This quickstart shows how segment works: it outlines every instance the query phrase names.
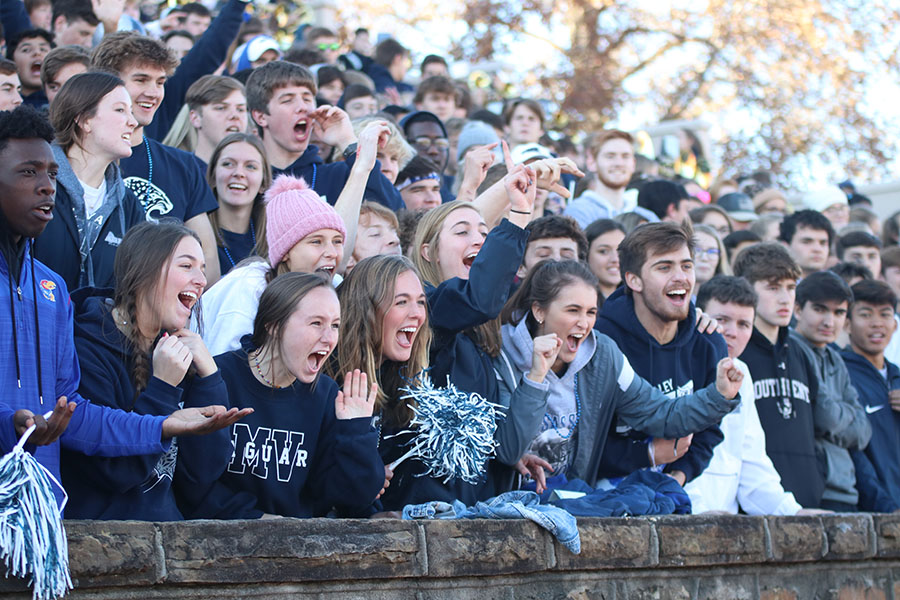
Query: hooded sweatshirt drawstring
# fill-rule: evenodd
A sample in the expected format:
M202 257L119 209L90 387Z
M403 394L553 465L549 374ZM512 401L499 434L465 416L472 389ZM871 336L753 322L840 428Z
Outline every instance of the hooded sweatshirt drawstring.
M18 345L17 334L16 317L14 301L15 290L14 289L12 277L12 265L8 264L8 282L10 294L10 307L13 325L12 328L14 347L14 351L16 366L16 371L18 388L21 389L21 385L20 362L18 352Z
M29 251L32 283L33 296L34 318L36 337L36 351L39 400L41 405L43 405L42 376L41 348L40 339L40 332L38 314L37 294L36 289L37 286L35 274L34 263L33 240L31 240L32 246L30 253ZM17 369L18 367L18 355L16 351Z

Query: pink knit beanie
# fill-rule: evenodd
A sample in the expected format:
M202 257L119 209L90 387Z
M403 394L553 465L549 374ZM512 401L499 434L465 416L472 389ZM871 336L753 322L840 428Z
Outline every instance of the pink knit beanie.
M275 268L295 245L306 236L321 229L332 229L338 231L346 238L346 228L341 218L332 207L326 202L300 178L284 174L277 177L265 193L266 211L266 236L269 248L269 264Z

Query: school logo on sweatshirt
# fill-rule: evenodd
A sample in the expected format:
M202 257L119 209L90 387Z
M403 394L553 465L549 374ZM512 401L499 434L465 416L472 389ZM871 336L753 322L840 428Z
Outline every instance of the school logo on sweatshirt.
M169 448L162 456L154 467L153 471L145 482L141 486L143 494L149 492L161 482L166 481L171 482L173 478L178 456L178 451L177 438L173 438Z
M40 280L40 288L44 298L52 302L55 302L55 296L54 291L58 286L53 281L49 280Z
M273 472L279 482L290 482L295 468L307 468L308 451L302 448L305 438L305 433L261 427L251 428L248 424L236 423L232 431L232 441L234 449L231 461L227 467L228 473L243 474L249 469L251 474L262 479L268 479Z
M797 417L794 401L809 403L809 387L804 383L797 380L782 377L780 378L768 378L754 381L754 396L757 401L769 399L775 399L775 407L782 418L789 419Z
M166 215L173 210L174 204L165 192L156 185L142 178L133 176L124 179L124 183L127 188L131 190L140 201L144 209L148 221L155 222Z

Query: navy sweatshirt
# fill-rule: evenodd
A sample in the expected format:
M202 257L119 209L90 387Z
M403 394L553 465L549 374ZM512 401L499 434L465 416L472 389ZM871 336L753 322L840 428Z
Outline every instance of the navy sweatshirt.
M604 303L594 328L613 339L628 359L637 374L671 398L689 395L715 382L718 361L727 356L727 347L721 334L702 334L697 330L695 307L691 304L687 318L680 322L674 339L663 345L647 332L635 313L633 296L625 293L622 285ZM633 431L623 424L613 423L601 461L599 477L606 478L626 476L639 469L650 467L645 434ZM712 459L713 449L725 438L718 426L695 433L689 450L685 455L664 468L664 472L683 471L688 482L702 473Z
M448 378L459 389L469 393L476 392L492 402L497 402L498 390L491 358L467 335L466 330L496 318L506 301L515 273L523 258L529 232L504 219L487 237L471 268L468 280L457 278L448 279L436 287L426 284L425 290L433 335L430 357L432 380L437 387L446 385ZM496 488L497 481L511 481L507 467L494 460L488 463L486 479L480 483L473 485L457 479L444 484L443 480L418 476L425 472L425 466L414 457L397 466L390 486L380 500L384 510L400 510L406 505L436 500L449 501L457 499L469 505L507 490ZM410 435L389 437L404 429L395 424L384 423L379 449L386 465L399 457L407 450Z
M791 492L803 507L816 508L820 505L825 484L824 473L816 454L813 409L812 403L819 392L815 366L797 343L788 339L788 327L781 327L775 345L755 328L747 347L739 358L747 364L754 383L754 392L758 415L766 436L766 450L781 478L784 489Z
M170 217L186 222L195 216L217 210L218 204L207 182L199 160L192 154L162 144L145 136L145 143L133 147L131 156L120 160L120 166L124 182L141 203L148 220L154 221Z
M67 518L166 521L192 517L196 486L214 481L224 470L232 450L226 429L204 436L191 436L175 439L165 453L121 458L95 458L63 450L61 463L63 482L69 494ZM75 344L81 367L80 393L96 403L143 415L167 415L182 407L199 407L215 404L228 405L227 391L219 372L203 378L187 378L176 388L151 375L146 390L136 397L130 376L131 353L126 338L116 327L112 315L112 290L83 288L72 294L75 311Z
M214 72L227 58L226 53L231 43L235 38L242 23L244 11L248 3L244 0L229 0L221 9L219 13L181 62L172 76L165 82L165 95L150 124L144 130L144 134L156 140L164 139L183 105L187 90L200 77Z
M225 473L208 490L201 513L203 517L228 519L256 518L266 513L290 517L308 517L325 516L333 506L341 516L355 516L364 512L372 503L384 483L384 466L376 450L377 436L369 417L338 421L335 415L335 399L339 388L333 380L322 374L313 385L295 381L290 387L275 389L260 383L250 370L246 348L250 337L245 335L243 348L216 357L230 396L240 399L241 407L252 407L256 411L231 427L233 453Z
M325 164L316 145L309 145L304 153L293 163L284 169L273 168L273 179L283 173L303 178L319 195L324 197L329 204L334 205L344 188L356 158L354 153L345 161ZM365 200L377 202L395 211L402 209L404 205L400 194L381 172L380 164L377 160L368 178L364 195Z
M851 452L857 471L857 485L860 495L859 506L860 510L883 512L891 512L900 508L900 413L892 410L888 396L890 390L900 389L900 368L886 360L887 379L866 359L848 348L840 353L848 369L851 382L859 394L859 399L865 410L872 427L872 437L867 447L862 451Z

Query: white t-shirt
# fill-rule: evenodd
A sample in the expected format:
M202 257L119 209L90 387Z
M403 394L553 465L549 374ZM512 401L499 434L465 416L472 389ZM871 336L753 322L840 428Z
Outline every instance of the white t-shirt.
M96 188L90 186L83 181L79 180L84 192L84 199L87 217L90 218L102 205L106 194L107 186L105 177L100 186Z

